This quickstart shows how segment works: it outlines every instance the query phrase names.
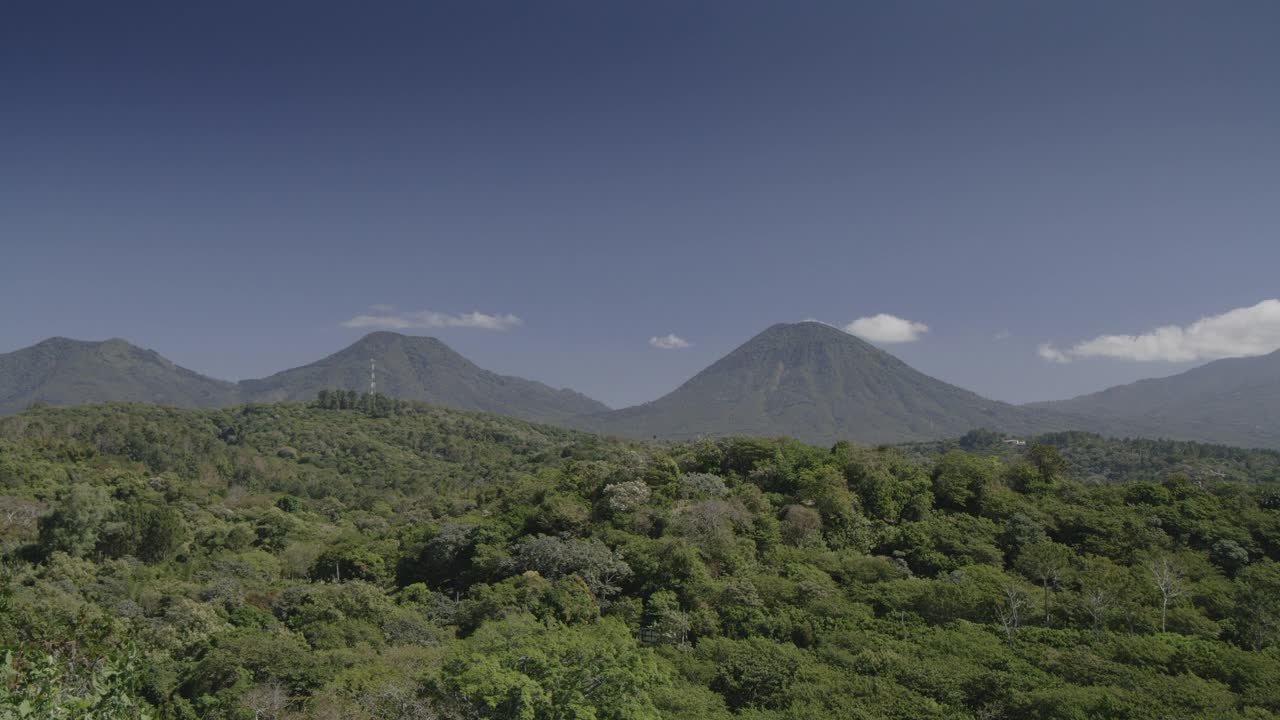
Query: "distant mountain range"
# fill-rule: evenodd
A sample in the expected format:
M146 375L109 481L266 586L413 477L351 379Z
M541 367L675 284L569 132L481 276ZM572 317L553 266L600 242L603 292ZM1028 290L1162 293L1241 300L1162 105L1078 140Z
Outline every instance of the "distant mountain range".
M1038 403L1024 407L1087 418L1097 431L1140 436L1153 436L1254 447L1280 447L1280 350L1264 356L1218 360L1171 377L1144 380L1063 401Z
M856 337L818 322L773 325L659 400L615 411L580 393L482 369L435 338L377 332L322 360L263 378L232 383L206 377L120 339L92 342L55 338L0 357L0 413L15 413L36 402L58 405L117 400L212 408L254 401L313 400L321 389L367 389L370 358L378 364L378 390L392 396L630 437L688 438L737 434L787 435L823 445L844 438L869 444L953 437L979 426L1018 435L1072 429L1118 436L1160 437L1280 449L1280 351L1263 357L1217 361L1175 376L1124 385L1069 400L1017 406L987 399L919 372L892 355Z
M608 411L607 406L571 390L558 390L538 382L498 374L479 368L437 339L380 332L368 335L342 351L311 364L278 373L264 379L232 383L209 378L176 365L151 350L144 350L119 339L91 342L54 338L25 349L0 356L0 413L15 413L38 401L55 406L114 400L198 407L214 407L253 402L313 400L321 389L368 389L371 358L378 364L380 392L399 398L425 401L459 409L486 411L534 421L563 424L571 417Z

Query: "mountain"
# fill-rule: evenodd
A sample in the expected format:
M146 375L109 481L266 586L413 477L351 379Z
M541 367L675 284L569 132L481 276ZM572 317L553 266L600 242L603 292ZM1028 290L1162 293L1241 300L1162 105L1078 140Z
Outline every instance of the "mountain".
M34 403L62 405L107 401L139 401L171 405L205 407L234 404L240 399L236 384L212 379L176 365L153 351L140 348L120 339L92 342L55 337L28 348L0 355L0 415L17 412Z
M218 407L253 401L310 401L323 389L350 389L362 391L368 388L370 358L378 364L378 391L400 399L420 400L459 409L487 411L530 420L564 424L571 417L608 411L605 405L571 390L558 390L538 382L493 373L480 368L435 338L407 336L379 331L322 360L261 379L232 383L212 379L178 366L153 351L142 349L118 339L95 343L54 337L34 346L0 356L0 415L18 412L35 402L68 405L118 400L191 407Z
M1069 414L1086 419L1081 427L1116 434L1139 435L1257 447L1280 448L1280 350L1264 356L1218 360L1174 376L1144 380L1063 401L1036 403L1027 408Z
M994 401L925 375L869 343L819 322L773 325L661 399L617 412L579 393L484 370L436 339L379 331L322 360L260 379L229 383L180 367L156 353L117 339L95 342L56 338L0 356L0 414L15 413L36 402L63 405L119 400L192 407L226 406L251 401L311 401L321 389L367 389L370 358L377 363L379 391L394 397L631 437L685 438L739 434L788 435L823 445L843 438L871 444L954 437L978 426L1021 435L1063 430L1085 430L1115 436L1157 437L1280 449L1280 351L1263 357L1220 360L1171 377L1141 381L1068 400L1016 406Z
M773 325L665 396L650 403L582 419L582 427L630 437L684 438L740 434L793 436L812 443L828 444L840 438L872 443L895 442L954 436L980 426L1015 433L1069 428L1070 422L1050 412L1034 412L988 399L920 373L890 354L858 338L819 322Z
M574 391L553 388L541 383L516 377L500 375L480 368L439 340L429 337L408 336L389 332L374 332L343 350L311 364L277 373L264 379L241 381L242 396L248 401L313 400L320 390L337 388L363 390L368 388L371 358L377 363L378 392L402 399L424 401L453 408L484 411L544 422L563 423L571 417L608 411L607 406Z

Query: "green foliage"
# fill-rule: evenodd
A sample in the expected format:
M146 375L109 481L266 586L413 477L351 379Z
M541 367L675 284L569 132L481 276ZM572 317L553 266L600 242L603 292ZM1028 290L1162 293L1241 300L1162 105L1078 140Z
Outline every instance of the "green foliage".
M601 620L591 624L568 627L541 624L529 616L517 616L486 624L457 648L441 670L440 690L476 717L506 720L556 720L564 717L585 720L655 720L660 717L651 695L652 690L669 682L669 675L649 651L637 647L627 627L613 620Z
M736 710L746 708L774 709L788 706L791 700L790 691L803 667L810 661L807 655L791 644L774 642L763 638L750 638L743 640L721 639L708 639L698 645L698 655L711 663L714 668L710 686L722 695L730 708Z
M0 717L289 718L753 718L1267 718L1280 713L1280 504L1261 456L1205 448L1193 462L1185 445L1065 435L1020 448L978 433L952 444L867 448L844 443L825 451L788 440L741 438L669 444L631 443L406 402L385 408L333 393L312 406L285 403L200 412L117 404L61 410L37 409L0 422L0 650Z
M39 549L46 555L56 552L64 552L77 557L86 554L97 545L103 524L112 512L113 504L107 490L103 487L77 484L69 487L61 497L54 511L40 520Z
M123 651L96 658L79 656L62 647L44 651L29 647L22 651L8 651L0 659L0 717L20 719L63 720L111 720L128 717L144 720L154 717L149 705L137 695L141 663L135 652Z

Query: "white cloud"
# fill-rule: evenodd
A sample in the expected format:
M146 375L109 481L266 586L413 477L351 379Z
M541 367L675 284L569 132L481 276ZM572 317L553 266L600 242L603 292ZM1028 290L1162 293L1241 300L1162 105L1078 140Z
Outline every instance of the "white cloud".
M847 332L874 342L891 343L913 342L919 339L922 334L929 331L929 327L925 324L900 318L892 315L882 313L873 316L858 318L843 328Z
M654 336L649 339L649 344L653 347L666 350L681 349L691 347L691 343L680 337L674 334L669 334L664 336Z
M371 328L391 330L455 328L472 328L503 331L521 324L523 320L512 314L499 314L495 315L477 312L454 314L431 311L405 312L396 312L390 306L373 306L370 314L358 315L342 323L345 327L360 328Z
M1013 333L1007 329L1003 329L993 334L993 340L998 342L1006 340L1012 337Z
M1065 354L1050 343L1042 343L1037 348L1038 355L1043 359L1050 362L1059 363L1066 363L1070 362L1070 358Z
M1078 343L1062 352L1048 344L1040 346L1039 354L1043 358L1056 362L1066 362L1079 358L1107 357L1142 362L1187 362L1263 355L1280 349L1280 299L1267 299L1253 306L1234 309L1218 315L1204 317L1186 326L1163 326L1139 335L1104 335Z

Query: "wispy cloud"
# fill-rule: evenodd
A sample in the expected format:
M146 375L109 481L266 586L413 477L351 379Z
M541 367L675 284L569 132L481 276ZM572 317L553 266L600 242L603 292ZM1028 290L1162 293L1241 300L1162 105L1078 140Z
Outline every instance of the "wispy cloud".
M899 343L919 341L921 335L929 331L929 327L923 323L912 321L888 314L883 313L856 319L843 328L845 331L871 341L885 343Z
M1267 299L1253 306L1234 309L1218 315L1204 317L1186 326L1168 325L1138 335L1104 335L1080 342L1063 351L1048 343L1038 347L1039 356L1049 361L1063 363L1076 359L1107 357L1142 362L1187 362L1262 355L1280 349L1280 299Z
M689 348L692 344L686 340L672 333L664 336L655 336L650 338L648 342L653 347L665 350L671 350Z
M432 311L397 312L394 307L383 305L373 305L368 314L358 315L342 323L344 327L392 330L415 329L470 328L503 331L522 324L522 319L512 314L488 314L480 312L474 312L455 314Z
M1050 343L1042 343L1037 348L1037 352L1040 357L1048 362L1061 363L1066 363L1070 362L1070 358L1064 353L1056 348Z
M1012 337L1013 333L1007 329L1003 329L993 334L993 340L1000 342L1007 340Z

